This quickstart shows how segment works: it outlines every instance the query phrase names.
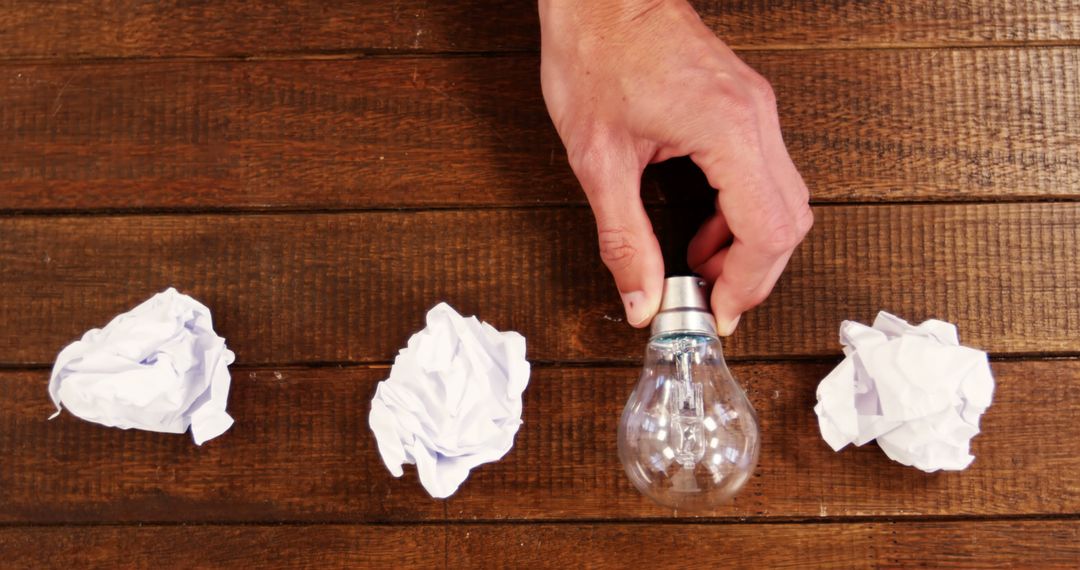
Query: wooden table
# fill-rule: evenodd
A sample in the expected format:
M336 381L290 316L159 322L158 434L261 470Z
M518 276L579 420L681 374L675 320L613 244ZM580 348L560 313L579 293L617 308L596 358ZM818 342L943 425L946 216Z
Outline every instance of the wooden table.
M540 99L536 7L530 2L407 0L399 2L8 2L0 11L0 567L175 566L688 567L685 550L700 567L862 566L1077 567L1080 559L1080 7L1076 0L930 2L696 1L705 20L774 84L789 148L812 190L817 223L767 304L750 313L725 349L759 413L765 441L757 476L733 504L699 518L675 517L636 494L622 473L614 451L617 416L635 380L646 336L625 325L616 291L597 257L593 222ZM451 500L429 499L411 469L398 481L380 462L366 419L374 386L429 307L441 301L527 337L534 370L515 447L503 461L479 468ZM843 318L869 322L880 308L915 321L936 316L957 323L964 343L990 351L999 385L968 471L929 475L891 462L873 445L834 453L822 442L812 409L816 384L840 358L836 331ZM51 362L64 344L171 284L211 306L217 328L237 354L229 409L238 422L226 435L199 448L188 437L103 428L65 415L51 422L46 387ZM699 173L677 160L648 172L644 193L673 265L709 193Z

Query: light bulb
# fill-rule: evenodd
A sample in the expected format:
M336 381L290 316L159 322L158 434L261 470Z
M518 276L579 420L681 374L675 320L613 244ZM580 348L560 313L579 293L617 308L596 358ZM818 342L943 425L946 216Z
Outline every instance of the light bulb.
M696 277L670 277L666 279L660 311L654 319L640 380L626 404L618 429L619 457L630 480L638 490L658 503L675 509L690 510L712 507L734 496L749 479L756 465L760 444L756 415L742 388L734 380L724 360L714 321L705 301L704 282Z

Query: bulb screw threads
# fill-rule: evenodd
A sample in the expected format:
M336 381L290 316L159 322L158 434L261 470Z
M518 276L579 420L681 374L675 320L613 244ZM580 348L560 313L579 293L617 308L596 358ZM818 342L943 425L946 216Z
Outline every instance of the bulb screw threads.
M666 278L659 311L652 321L651 330L652 337L670 334L700 334L715 337L717 336L715 320L709 309L706 294L706 282L698 276L676 276Z

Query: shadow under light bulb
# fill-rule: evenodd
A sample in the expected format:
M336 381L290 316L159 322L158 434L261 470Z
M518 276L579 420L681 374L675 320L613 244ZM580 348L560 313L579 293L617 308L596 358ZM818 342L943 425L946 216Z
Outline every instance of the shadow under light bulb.
M756 415L742 388L735 382L724 360L714 321L706 302L704 281L697 277L668 277L665 282L660 310L653 321L640 380L625 406L618 429L618 455L630 480L639 491L661 505L688 510L709 508L732 498L749 479L757 463L760 444Z

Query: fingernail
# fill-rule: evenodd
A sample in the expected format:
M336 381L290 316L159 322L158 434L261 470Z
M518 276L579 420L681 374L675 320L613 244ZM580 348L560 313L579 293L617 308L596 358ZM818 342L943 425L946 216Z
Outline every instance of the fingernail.
M628 322L633 326L638 326L649 318L645 295L643 291L635 291L633 292L621 294Z
M726 337L733 334L741 318L741 314L728 321L718 319L717 324L717 331L719 336Z

